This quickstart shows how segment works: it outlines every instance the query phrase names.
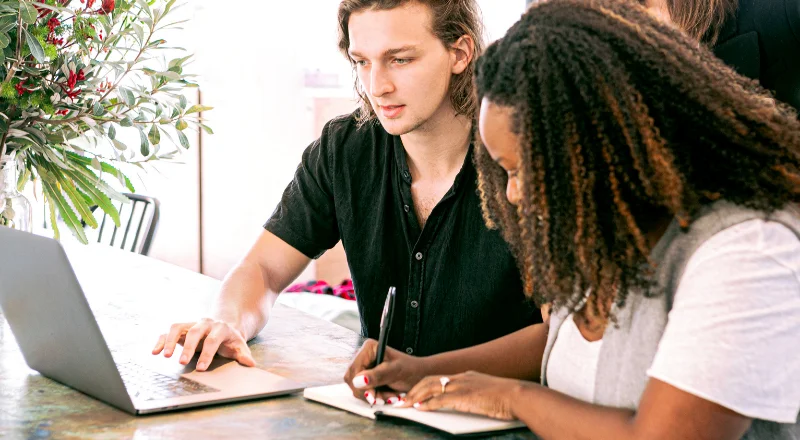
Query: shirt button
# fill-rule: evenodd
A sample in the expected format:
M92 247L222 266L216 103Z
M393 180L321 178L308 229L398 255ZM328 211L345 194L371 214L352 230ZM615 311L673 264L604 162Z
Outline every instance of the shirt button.
M421 252L417 252L415 255L416 260L421 261L423 258L423 254Z
M410 355L411 354L413 354L413 349L410 347L406 348L406 353Z
M410 210L410 206L408 205L404 205L403 208L406 213L408 213Z
M416 301L411 301L410 305L411 305L412 308L417 308L418 306L418 302Z

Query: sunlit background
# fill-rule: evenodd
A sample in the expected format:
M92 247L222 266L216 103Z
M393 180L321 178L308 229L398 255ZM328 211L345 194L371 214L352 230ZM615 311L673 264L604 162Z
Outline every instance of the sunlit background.
M275 207L299 163L302 152L320 133L324 123L335 116L351 112L355 107L352 68L338 51L336 15L339 0L298 0L290 2L261 2L233 3L210 0L192 0L174 13L174 19L190 18L181 31L162 35L171 46L179 46L196 55L184 71L199 74L200 90L187 95L188 100L215 107L204 115L215 134L190 134L191 148L179 158L181 163L157 163L145 173L135 171L132 177L138 193L158 198L161 203L161 217L149 256L221 279L251 245ZM479 0L489 41L502 36L524 11L526 0ZM320 279L335 285L349 276L342 248L338 246L310 265L299 280ZM34 215L41 216L41 209L34 208ZM181 55L169 53L167 58Z

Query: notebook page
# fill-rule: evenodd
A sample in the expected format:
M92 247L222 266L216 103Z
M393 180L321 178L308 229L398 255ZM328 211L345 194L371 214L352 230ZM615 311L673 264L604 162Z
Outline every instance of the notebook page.
M346 384L343 383L334 385L306 388L302 395L307 399L312 400L354 413L368 418L375 419L375 407L371 407L368 403L354 397L350 389Z
M321 387L309 388L304 391L304 397L370 418L376 418L374 412L380 412L387 416L402 418L426 425L455 435L496 431L524 427L523 423L519 421L504 421L476 415L445 411L425 412L410 408L398 408L388 405L371 407L365 402L355 398L346 383Z
M377 410L385 415L402 418L413 421L456 435L497 431L517 428L525 426L521 421L509 421L499 420L477 415L446 411L433 411L429 412L421 411L411 408L399 408L385 407Z

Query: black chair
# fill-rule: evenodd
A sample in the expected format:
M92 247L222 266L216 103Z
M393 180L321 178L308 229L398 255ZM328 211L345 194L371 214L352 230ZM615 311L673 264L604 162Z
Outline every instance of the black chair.
M97 242L108 244L115 247L144 255L148 255L158 224L160 213L160 203L157 198L134 194L125 193L124 195L132 202L128 204L118 204L120 216L120 227L116 227L111 219L104 212L97 234Z

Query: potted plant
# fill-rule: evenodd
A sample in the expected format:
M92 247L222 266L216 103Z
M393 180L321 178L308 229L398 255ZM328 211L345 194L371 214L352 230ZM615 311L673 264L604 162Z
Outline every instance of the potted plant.
M185 132L191 129L213 133L203 122L201 113L211 107L189 105L182 91L188 87L197 87L193 76L183 71L190 56L182 56L168 60L160 55L180 48L169 48L161 35L166 30L178 28L186 20L172 20L177 0L0 0L0 163L0 225L25 228L25 202L13 198L20 196L16 191L32 181L39 184L50 213L50 223L58 239L56 212L80 242L88 242L83 226L98 227L92 212L94 205L107 214L119 226L119 214L112 201L127 202L127 198L109 184L108 178L115 179L130 192L135 192L130 180L122 171L126 167L142 167L151 161L172 159L190 144ZM125 130L138 132L137 145L127 145L117 135ZM168 140L175 148L161 149L163 140Z

